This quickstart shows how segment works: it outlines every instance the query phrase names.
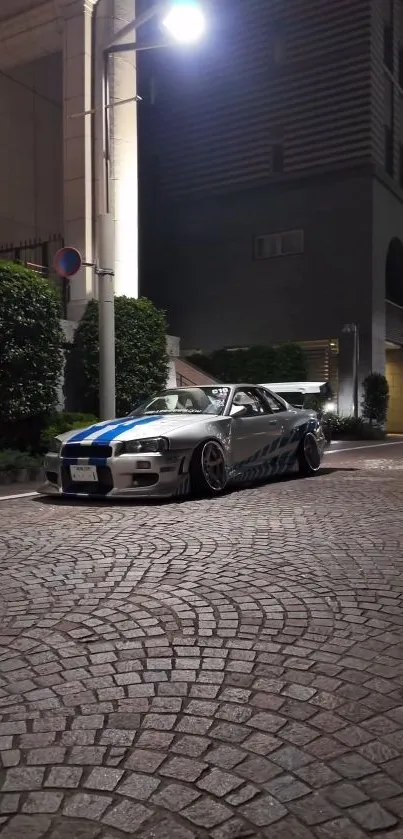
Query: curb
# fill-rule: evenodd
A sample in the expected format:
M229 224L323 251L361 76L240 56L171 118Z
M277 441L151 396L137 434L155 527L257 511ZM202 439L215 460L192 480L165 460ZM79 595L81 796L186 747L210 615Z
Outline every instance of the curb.
M15 469L0 469L0 486L7 486L13 484L21 485L29 483L30 484L41 482L44 480L44 471L43 467L27 467L29 468Z

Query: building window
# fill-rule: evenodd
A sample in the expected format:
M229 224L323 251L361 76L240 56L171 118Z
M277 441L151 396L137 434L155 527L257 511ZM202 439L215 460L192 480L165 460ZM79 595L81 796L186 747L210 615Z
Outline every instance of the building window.
M398 82L400 87L403 88L403 46L399 46L399 56L398 77Z
M383 44L383 57L384 63L389 70L393 73L393 42L394 38L393 33L393 0L383 0L383 17L384 21Z
M271 170L273 174L284 173L284 148L281 143L277 143L272 146L271 159Z
M304 252L304 234L303 230L291 230L282 232L270 234L256 237L254 241L254 258L257 260L300 254Z
M269 48L271 59L274 64L280 65L284 63L285 59L285 39L282 33L278 33L271 39Z
M384 25L384 63L389 70L393 73L393 30L391 26Z
M399 132L398 145L398 149L399 159L398 157L399 167L398 176L400 189L403 189L403 96L399 95L397 104L399 109L398 116L398 124Z
M386 172L392 177L394 173L394 94L393 83L385 73L384 82L384 164Z
M385 169L388 175L393 177L394 171L394 166L393 153L394 149L393 136L393 131L388 126L384 126L384 130L385 134L384 138L385 146Z
M398 81L399 85L403 88L403 0L400 0L398 5L397 24L397 38L399 47L398 48Z

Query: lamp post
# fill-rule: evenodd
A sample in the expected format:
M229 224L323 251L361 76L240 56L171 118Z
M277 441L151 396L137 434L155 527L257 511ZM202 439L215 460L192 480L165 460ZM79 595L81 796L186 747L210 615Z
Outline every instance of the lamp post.
M354 418L358 420L359 410L359 402L358 398L359 388L359 325L354 323L344 325L342 333L353 334L353 361L352 365L353 373L353 406Z
M172 2L158 2L143 14L134 19L119 31L112 42L103 50L102 71L102 145L96 160L96 170L97 178L102 190L102 207L97 219L97 250L98 262L96 270L98 277L99 317L99 390L101 419L114 418L116 411L115 378L115 314L114 297L115 225L110 206L110 148L111 144L109 114L111 106L109 93L110 81L110 57L115 54L140 49L135 41L121 43L131 33L135 34L140 27L154 17L160 17L163 28L173 41L183 44L190 44L199 40L204 34L205 22L201 6L197 0L172 0ZM136 94L131 98L115 103L112 107L139 100ZM169 42L151 46L151 49L169 46Z

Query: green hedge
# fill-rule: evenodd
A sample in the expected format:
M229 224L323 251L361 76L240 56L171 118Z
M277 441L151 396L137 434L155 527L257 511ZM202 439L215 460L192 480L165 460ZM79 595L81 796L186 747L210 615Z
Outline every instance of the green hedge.
M68 412L55 413L50 419L41 436L41 451L45 452L49 451L50 444L53 438L68 431L84 428L93 424L98 421L97 417L93 415Z
M258 346L242 349L233 350L226 348L215 351L209 355L195 354L187 357L189 361L212 376L223 382L247 382L254 383L298 381L305 381L307 377L307 371L305 355L303 350L298 344L286 344L275 347L271 346Z
M32 423L33 430L40 430L41 418L54 410L57 403L57 391L62 369L62 353L63 335L60 324L60 302L56 291L49 281L18 263L0 262L0 441L12 423Z
M326 423L331 432L332 439L346 439L361 440L382 439L386 436L386 432L380 426L371 425L362 418L356 418L352 416L340 416L336 414L325 414Z
M40 467L42 464L42 458L38 456L35 456L26 452L22 452L17 450L8 449L6 450L0 451L0 471L14 471L26 469L32 469Z
M96 416L88 414L56 412L48 416L41 417L37 422L30 420L10 423L6 430L0 437L0 452L5 451L19 452L26 457L41 455L48 451L50 442L53 438L70 430L83 428L98 421Z

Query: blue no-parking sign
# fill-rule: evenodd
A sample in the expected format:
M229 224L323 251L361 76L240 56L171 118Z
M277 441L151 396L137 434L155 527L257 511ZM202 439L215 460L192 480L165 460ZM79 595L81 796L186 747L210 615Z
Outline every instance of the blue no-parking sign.
M68 277L72 277L79 271L82 266L82 258L80 252L76 249L72 247L64 247L57 251L54 260L54 267L59 276Z

